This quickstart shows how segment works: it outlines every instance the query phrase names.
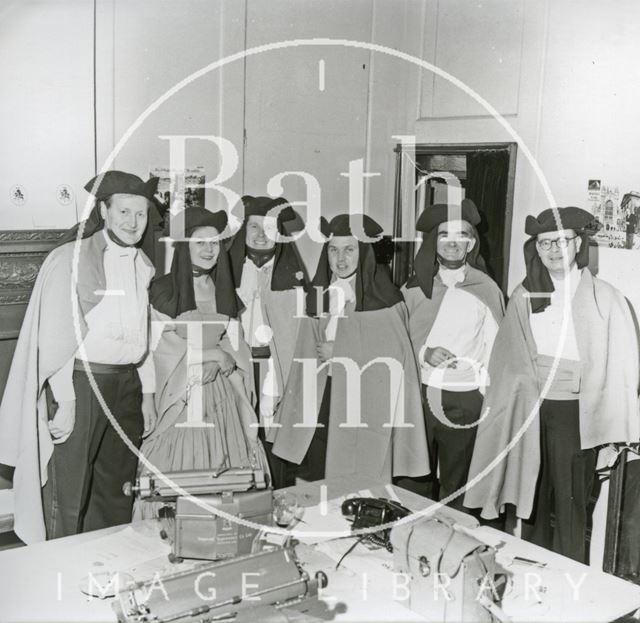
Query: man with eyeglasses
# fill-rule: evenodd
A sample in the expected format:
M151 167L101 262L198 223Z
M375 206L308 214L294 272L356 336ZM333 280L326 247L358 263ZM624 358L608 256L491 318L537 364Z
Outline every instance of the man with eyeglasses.
M402 481L398 483L417 492L446 501L451 506L462 509L462 489L466 482L482 403L483 381L498 326L504 314L504 301L498 286L486 273L486 268L479 254L478 234L475 227L481 220L474 202L465 198L461 203L459 215L447 204L438 204L428 207L417 220L416 229L423 232L423 242L416 256L414 273L402 290L409 313L409 332L420 370L432 476L437 474L438 491L433 491L433 481Z
M522 522L522 536L533 542L585 563L589 501L594 479L598 449L615 442L637 442L640 436L638 393L639 371L635 328L628 304L620 292L587 271L589 247L586 229L594 216L576 207L546 209L536 218L527 216L525 231L531 237L525 244L526 278L514 291L496 339L489 367L490 383L483 407L483 418L479 425L469 479L480 478L467 492L464 506L482 509L482 517L495 518L506 503L513 504Z

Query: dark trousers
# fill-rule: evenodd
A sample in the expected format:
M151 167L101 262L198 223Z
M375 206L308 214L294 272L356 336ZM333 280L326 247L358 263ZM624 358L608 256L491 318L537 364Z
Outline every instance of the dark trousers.
M430 404L427 398L427 387L423 385L423 395L425 420L432 475L435 477L439 465L438 488L437 500L444 500L466 485L477 430L477 426L461 429L452 427L437 417L432 408L436 409L437 404ZM442 411L447 420L457 426L473 425L480 417L482 405L482 394L477 390L461 392L454 392L446 390L435 390L435 400L440 393ZM451 507L464 510L463 504L464 490L446 503Z
M316 428L311 443L303 460L297 470L297 476L309 482L324 479L325 474L330 408L331 384L331 377L329 376L326 383L321 402L318 418L318 424L321 425Z
M109 421L103 411L84 371L74 370L73 381L76 397L76 415L74 429L67 441L55 446L48 470L48 480L43 490L43 504L48 538L55 538L131 522L132 498L124 495L122 488L125 482L135 480L138 458L126 445ZM137 370L132 366L115 373L93 374L97 386L116 421L136 448L140 448L143 423L141 408L141 387Z
M567 401L545 400L540 407L541 461L534 506L530 519L522 522L522 536L527 540L581 562L586 562L586 533L588 522L588 507L595 476L596 453L595 449L581 450L580 441L578 401ZM555 516L555 528L551 523L552 512Z
M271 474L272 486L276 489L291 486L295 484L295 468L293 464L273 454L273 444L265 440L265 433L264 428L260 427L258 433L259 437L262 442ZM254 386L256 397L256 411L259 420L259 413L261 389L263 378L262 366L266 364L268 358L263 358L259 359L253 356Z

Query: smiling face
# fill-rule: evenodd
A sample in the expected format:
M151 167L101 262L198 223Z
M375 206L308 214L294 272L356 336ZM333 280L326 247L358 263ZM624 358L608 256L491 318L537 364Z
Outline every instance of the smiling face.
M565 267L572 268L576 263L576 256L582 244L582 240L572 228L563 230L548 232L538 234L537 239L536 248L541 261L551 274L557 278L563 278L565 274ZM546 241L551 241L551 246L547 251L540 246ZM560 247L566 245L565 249Z
M437 245L437 253L445 260L449 262L458 262L464 260L469 251L474 247L476 241L472 225L465 220L443 222L438 226Z
M218 237L219 233L215 227L209 226L204 226L194 230L190 237L189 246L190 256L192 264L206 270L211 270L215 265L217 261L220 249L220 241L211 239Z
M346 278L352 275L357 270L359 255L359 249L358 240L353 236L335 236L328 242L328 256L329 266L333 274L339 278Z
M246 235L245 242L248 247L258 250L268 250L273 249L276 243L276 219L272 217L268 217L253 215L248 217L246 227Z
M102 217L105 221L107 228L126 244L133 245L140 241L144 233L147 224L149 203L146 198L138 195L120 194L114 194L105 201L101 202L100 209Z

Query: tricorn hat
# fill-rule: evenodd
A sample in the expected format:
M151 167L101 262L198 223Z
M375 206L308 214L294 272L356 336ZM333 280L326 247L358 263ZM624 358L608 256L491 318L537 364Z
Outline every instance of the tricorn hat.
M151 177L147 182L143 182L142 179L135 175L121 171L111 170L100 174L90 180L84 187L87 192L94 195L96 199L101 200L114 194L126 194L143 196L152 201L157 189L159 177Z
M417 220L416 225L417 230L425 233L429 232L439 225L448 221L451 219L452 209L449 204L435 204L425 209ZM475 226L479 224L481 219L477 208L474 202L470 199L464 198L461 203L459 219L466 221Z

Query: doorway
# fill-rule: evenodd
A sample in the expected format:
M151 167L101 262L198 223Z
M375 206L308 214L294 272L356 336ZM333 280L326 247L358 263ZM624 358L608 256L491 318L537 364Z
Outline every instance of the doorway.
M396 191L394 211L394 238L406 240L395 244L393 267L394 282L401 286L413 272L413 261L417 248L416 242L408 240L415 237L415 223L420 213L435 203L446 202L452 174L458 180L462 197L472 199L478 208L481 218L478 230L480 241L480 252L487 266L489 273L506 295L507 284L517 143L484 143L480 144L400 144L395 148L397 161L396 176Z

